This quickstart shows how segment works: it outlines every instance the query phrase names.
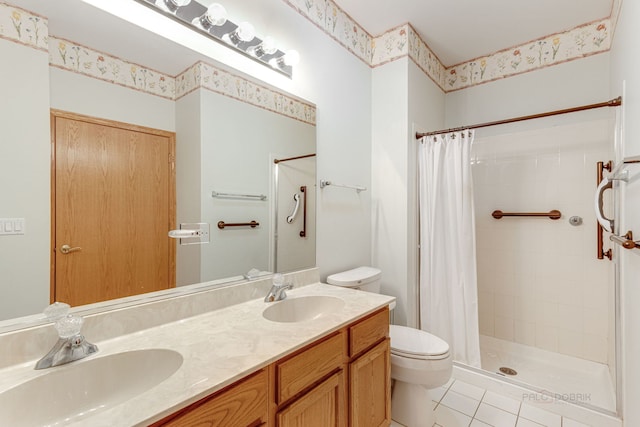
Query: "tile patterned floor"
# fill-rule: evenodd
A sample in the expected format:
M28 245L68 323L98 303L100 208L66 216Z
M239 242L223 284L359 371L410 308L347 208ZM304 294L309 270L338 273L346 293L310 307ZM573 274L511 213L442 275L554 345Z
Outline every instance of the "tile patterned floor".
M432 427L592 427L587 425L532 406L512 398L495 393L458 380L452 380L445 386L430 391L431 397L437 403L435 408L437 423ZM404 427L400 424L392 422L391 427Z

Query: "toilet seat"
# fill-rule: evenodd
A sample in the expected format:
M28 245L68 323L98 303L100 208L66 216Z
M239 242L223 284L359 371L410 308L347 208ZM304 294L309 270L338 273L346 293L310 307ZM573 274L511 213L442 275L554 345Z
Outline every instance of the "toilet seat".
M391 353L398 356L414 359L425 360L440 360L449 357L449 345L442 339L425 331L398 325L390 325L391 349Z

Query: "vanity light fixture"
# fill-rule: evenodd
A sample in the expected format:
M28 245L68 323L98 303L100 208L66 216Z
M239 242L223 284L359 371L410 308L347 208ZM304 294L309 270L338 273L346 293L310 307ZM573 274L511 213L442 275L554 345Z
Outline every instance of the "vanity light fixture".
M268 36L263 38L258 37L252 24L248 22L241 22L237 24L228 19L226 9L218 3L213 3L207 7L197 1L187 0L136 0L136 1L190 28L195 31L227 46L264 65L268 66L278 72L291 78L294 66L299 62L300 56L296 50L290 50L286 52L279 50L276 42L273 38Z
M165 11L169 12L174 13L178 8L186 6L192 1L190 0L155 0L155 5Z
M242 42L251 42L255 37L255 30L252 24L248 22L241 22L234 31L228 33L223 36L223 40L236 46L238 46Z
M298 52L294 50L291 50L281 56L276 58L272 58L269 62L270 65L275 68L281 68L287 66L291 67L298 64L300 60L300 56Z
M252 55L257 57L261 57L266 54L270 55L274 54L277 50L276 42L271 36L266 36L259 45L255 46L251 46L247 51Z

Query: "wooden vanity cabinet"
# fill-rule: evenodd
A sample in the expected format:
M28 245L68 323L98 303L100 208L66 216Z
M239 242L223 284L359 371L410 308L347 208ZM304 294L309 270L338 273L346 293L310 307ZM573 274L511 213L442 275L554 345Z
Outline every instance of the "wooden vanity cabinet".
M340 370L332 375L327 379L319 384L284 408L276 413L275 425L279 427L346 427L346 411L344 371Z
M186 427L190 426L207 427L255 427L268 425L268 408L267 404L268 388L268 369L264 369L243 379L220 391L213 394L169 416L151 426L176 427Z
M346 345L346 331L342 330L318 342L312 344L280 360L273 365L273 376L275 380L274 397L271 402L275 415L274 419L276 427L346 427L347 411L345 360L347 352Z
M386 308L349 327L349 419L351 427L370 427L389 426L391 422L391 378L389 324L389 312Z
M386 307L377 312L309 345L277 361L266 368L167 417L153 426L193 427L217 426L224 427L368 427L389 426L391 421L389 311Z

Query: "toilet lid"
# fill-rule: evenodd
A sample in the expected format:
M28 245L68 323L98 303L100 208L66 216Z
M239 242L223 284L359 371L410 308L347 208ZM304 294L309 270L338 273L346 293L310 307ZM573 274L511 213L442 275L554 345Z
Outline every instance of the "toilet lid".
M377 280L381 277L381 270L373 267L363 266L365 267L360 267L350 270L333 274L327 277L327 282L328 284L346 287L355 287Z
M442 358L446 357L449 351L449 345L442 339L425 331L398 325L390 325L391 349L392 354L414 358L422 358L427 359Z

